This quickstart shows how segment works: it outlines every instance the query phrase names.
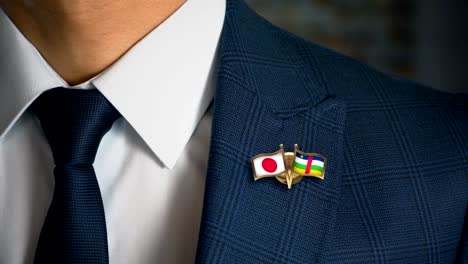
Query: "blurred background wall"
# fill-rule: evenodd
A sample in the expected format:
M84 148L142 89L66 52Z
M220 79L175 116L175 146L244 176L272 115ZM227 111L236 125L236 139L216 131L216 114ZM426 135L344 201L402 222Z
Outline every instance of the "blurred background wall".
M249 5L259 13L275 24L319 44L339 51L369 64L382 71L395 73L436 88L447 91L468 93L468 1L464 0L245 0Z

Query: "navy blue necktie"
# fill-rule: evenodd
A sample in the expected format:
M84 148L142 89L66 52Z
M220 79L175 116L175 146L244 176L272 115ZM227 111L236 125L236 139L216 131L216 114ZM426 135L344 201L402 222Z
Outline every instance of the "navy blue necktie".
M55 178L55 189L50 207L41 231L34 262L36 264L51 264L60 263L70 264L81 263L98 264L108 263L108 251L106 226L103 203L93 165L100 141L113 124L120 116L118 112L105 98L99 91L58 88L54 88L41 95L32 105L32 109L40 121L44 132L52 151L55 164L54 174Z

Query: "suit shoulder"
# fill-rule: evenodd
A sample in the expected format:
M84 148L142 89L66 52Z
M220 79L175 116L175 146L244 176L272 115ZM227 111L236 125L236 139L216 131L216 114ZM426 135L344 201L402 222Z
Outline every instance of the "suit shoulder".
M291 46L288 50L293 51L294 55L288 55L298 63L301 64L305 74L313 78L330 93L346 100L372 100L397 104L401 102L406 104L411 102L444 105L448 107L467 112L468 104L468 95L459 93L455 94L437 90L431 87L406 78L398 75L383 72L367 64L349 56L316 43L304 39L292 33L282 30L283 43L288 42Z
M336 96L347 102L362 101L374 101L384 105L390 103L394 104L414 102L416 106L420 102L442 104L449 104L453 99L454 95L443 92L404 78L381 72L366 64L339 52L304 39L273 24L242 4L238 12L243 14L227 22L231 21L224 30L223 60L230 64L229 71L236 68L246 83L246 88L257 95L276 112L293 112L296 108L304 109L317 103L326 95ZM466 95L463 100L459 100L459 104L466 102Z

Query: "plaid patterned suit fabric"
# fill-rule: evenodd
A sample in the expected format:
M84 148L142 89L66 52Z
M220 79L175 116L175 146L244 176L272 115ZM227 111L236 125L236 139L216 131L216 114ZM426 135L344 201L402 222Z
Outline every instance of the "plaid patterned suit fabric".
M229 0L220 48L220 63L215 100L212 132L205 198L196 263L466 263L466 239L462 238L468 201L468 135L467 96L453 95L433 90L410 81L386 75L350 58L301 39L274 26L258 16L241 1ZM276 151L281 142L289 152L296 142L304 152L319 152L329 159L325 180L305 178L290 190L272 178L254 182L249 159L257 154Z

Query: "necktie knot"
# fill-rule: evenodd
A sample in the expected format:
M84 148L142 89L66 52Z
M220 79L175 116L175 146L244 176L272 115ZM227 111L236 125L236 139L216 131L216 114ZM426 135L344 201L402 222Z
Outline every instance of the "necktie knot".
M101 139L119 117L119 113L98 90L86 90L55 88L41 94L31 107L41 123L45 135L51 148L56 166L54 170L55 182L54 193L50 207L42 229L35 256L35 264L49 263L53 264L64 263L77 264L84 263L101 264L108 263L107 233L106 229L104 209L99 187L93 166L94 161Z
M51 147L56 166L79 165L91 165L94 161L100 141L105 134L112 126L112 124L121 116L118 112L102 94L97 90L85 90L75 89L55 88L43 93L32 105L32 109L40 121L44 132Z

